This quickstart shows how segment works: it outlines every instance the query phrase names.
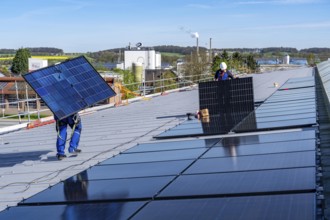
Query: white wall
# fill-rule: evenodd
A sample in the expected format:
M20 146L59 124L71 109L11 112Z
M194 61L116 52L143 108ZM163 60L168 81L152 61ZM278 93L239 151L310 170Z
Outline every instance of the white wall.
M156 69L160 69L161 67L161 54L160 53L156 53L156 61L155 65Z
M135 63L141 63L143 67L143 69L153 69L160 68L161 66L161 56L160 54L155 52L155 50L127 50L129 51L125 51L124 56L125 56L124 67L126 69L132 69L132 64Z
M43 68L48 66L48 60L44 60L35 58L28 58L29 67L29 71L33 71L38 69Z

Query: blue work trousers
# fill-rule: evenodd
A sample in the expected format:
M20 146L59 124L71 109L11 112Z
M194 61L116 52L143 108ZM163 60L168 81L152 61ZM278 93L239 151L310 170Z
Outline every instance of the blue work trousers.
M60 155L64 155L65 153L65 147L67 136L67 126L69 125L72 130L73 128L75 123L73 119L73 117L69 117L63 119L56 122L57 123L57 127L58 135L56 144L57 150L57 154ZM71 154L78 147L82 128L81 120L76 125L73 132L72 137L70 141L70 145L68 150Z

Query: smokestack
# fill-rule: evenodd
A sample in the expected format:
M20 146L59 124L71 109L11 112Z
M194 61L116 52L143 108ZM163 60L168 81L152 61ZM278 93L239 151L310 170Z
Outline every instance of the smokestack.
M196 50L198 56L199 54L199 47L198 42L199 36L198 32L193 32L192 34L191 32L191 37L194 38L196 38Z

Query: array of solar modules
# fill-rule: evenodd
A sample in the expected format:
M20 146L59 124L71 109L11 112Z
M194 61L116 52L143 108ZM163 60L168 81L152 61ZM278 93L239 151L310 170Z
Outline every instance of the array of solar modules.
M317 68L315 73L316 77L316 81L319 89L317 90L318 102L318 113L319 133L320 165L322 169L322 184L323 190L322 195L324 195L323 206L323 212L325 220L330 218L330 199L329 195L330 189L330 143L330 111L329 113L330 105L330 60L317 64Z
M23 216L25 220L36 219L147 219L315 219L315 179L316 171L315 148L316 144L315 131L312 127L298 132L253 135L249 136L218 138L199 140L158 142L138 145L115 157L107 160L60 183L22 202L16 207L0 213L0 219L18 219Z
M183 140L158 141L138 145L124 152L70 178L20 203L15 207L0 213L0 219L18 219L23 216L26 220L35 219L189 219L316 219L316 191L318 165L316 160L317 138L317 129L313 126L316 110L312 100L315 95L315 87L309 82L312 78L287 81L288 82L262 105L252 112L256 115L253 130L246 119L236 127L237 131L242 133L244 129L254 131L265 130L265 126L260 128L261 118L270 125L266 129L278 131L273 132L218 138ZM311 122L299 123L306 114L311 114ZM305 108L300 104L302 100L307 101L311 108ZM302 130L288 131L278 129L298 127ZM271 119L282 121L284 124L273 124ZM188 122L182 130L192 130ZM280 120L284 115L288 118Z
M328 103L330 100L330 62L328 61L320 63L317 66L319 76L322 83L323 89L327 97Z
M235 132L257 131L266 130L271 130L285 128L308 127L316 124L316 94L314 77L306 77L302 78L290 79L278 90L253 112L232 130Z
M251 77L241 78L233 80L205 82L199 83L199 101L200 109L208 109L210 116L199 120L189 120L157 136L158 139L166 138L194 136L221 134L225 134L231 131L233 127L244 119L248 114L254 110L253 82Z
M82 56L61 63L56 65L41 69L22 75L26 81L35 91L51 110L57 118L61 119L78 112L97 103L115 95L115 93L112 89L103 79L97 71L93 67L84 56Z
M254 107L253 84L252 76L245 78L240 78L233 80L218 81L204 82L199 83L199 101L200 109L208 109L210 115L215 115L228 113L229 114L240 112L249 112L253 111Z
M247 107L236 108L236 111L223 114L221 110L218 114L213 110L211 111L216 114L210 116L207 121L194 119L185 121L175 127L168 130L154 137L160 139L180 137L187 137L220 134L225 134L231 132L239 133L240 132L245 132L260 131L282 129L302 127L308 127L316 124L316 99L315 82L314 77L305 77L303 78L297 78L289 79L286 83L255 110L250 110L251 106L250 102L245 100L252 100L248 97L240 96ZM205 93L201 98L208 97ZM203 108L209 105L203 104ZM235 105L233 101L233 104L228 101L231 105ZM206 92L210 93L210 89Z

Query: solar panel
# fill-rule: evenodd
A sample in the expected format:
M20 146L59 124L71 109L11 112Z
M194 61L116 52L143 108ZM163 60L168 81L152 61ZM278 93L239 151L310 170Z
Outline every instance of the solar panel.
M225 198L212 198L190 199L152 201L145 206L142 210L135 215L133 219L137 220L154 219L160 220L177 219L201 219L205 220L224 219L255 219L270 219L274 220L283 219L315 219L315 193L307 193L305 194L271 195L267 196L256 196Z
M315 128L309 128L301 131L285 132L278 133L264 134L263 134L247 136L229 137L223 138L221 142L215 145L218 146L228 146L232 145L232 143L243 145L249 145L265 143L277 143L279 144L288 141L304 140L311 139L315 140L316 136L316 132Z
M286 169L272 170L266 170L242 172L220 173L201 174L191 175L181 175L176 179L157 196L161 198L176 197L189 197L217 195L218 196L237 196L263 194L278 193L310 192L315 191L315 176L316 174L315 167L309 167L305 168Z
M279 116L283 115L298 114L311 113L316 112L316 108L314 107L313 109L313 107L309 109L290 110L284 111L286 112L280 111L267 111L257 110L256 113L257 113L259 117L266 117Z
M79 219L84 219L88 220L97 219L118 219L124 220L129 219L129 217L142 207L146 202L142 201L137 202L116 202L98 203L76 204L55 205L25 206L13 207L6 211L0 212L0 219L13 219L35 220L40 219L55 220L64 219L68 220Z
M236 156L235 150L232 150L232 156L230 157L216 158L200 159L195 162L190 168L183 173L186 174L214 173L227 172L236 172L258 170L263 170L291 168L304 167L310 167L315 166L315 151L295 152L286 153L270 154L262 155L240 156Z
M216 82L215 81L209 82L205 82L199 83L199 97L200 109L208 108L210 115L214 115L222 113L250 112L254 110L254 105L253 84L252 77L246 77L233 80L228 80Z
M204 153L207 149L205 148L195 148L191 149L176 150L166 151L151 152L135 153L129 153L125 154L125 153L121 154L109 159L102 162L101 164L104 165L114 164L135 163L150 162L163 161L182 160L191 159L195 159L197 158Z
M21 203L23 205L42 204L42 203L46 204L62 202L83 202L108 201L120 199L139 199L141 200L149 198L150 199L159 191L171 181L173 180L174 176L154 177L137 178L100 180L89 180L87 181L81 180L79 176L75 176L69 178L66 180L29 198Z
M95 166L87 171L88 179L89 180L111 179L124 178L148 177L155 176L162 176L177 175L181 173L185 169L194 161L192 160L183 160L179 161L172 161L150 162L142 163L126 164L104 165Z
M231 131L231 129L250 113L254 110L254 105L253 84L252 77L245 78L241 78L233 80L204 82L199 83L199 101L200 109L208 109L210 116L200 121L194 120L195 124L188 121L159 135L155 136L155 138L160 139L178 137L188 137L221 134L225 134Z
M151 143L139 144L136 146L124 152L125 153L150 152L153 151L180 150L180 149L201 148L205 148L213 146L216 143L220 141L220 139L216 138L214 139L197 140L183 141L176 141L156 143Z
M34 71L23 75L23 77L26 81L34 90L51 110L57 118L62 119L79 111L115 95L115 93L112 89L103 79L100 75L88 61L84 56L82 56L45 68Z
M308 118L293 119L289 120L278 121L260 122L256 122L254 114L253 114L244 119L243 123L240 124L233 129L236 132L246 132L257 131L266 130L288 128L306 127L311 126L316 124L316 117Z
M232 113L228 113L222 114L224 113L208 116L205 121L203 117L202 120L192 119L194 120L185 121L177 126L166 131L154 137L160 139L186 137L202 136L220 134L226 134L231 131L234 126L238 124L241 120L245 118L249 112L234 112Z
M285 128L306 127L311 126L316 124L316 113L315 90L315 82L313 77L305 78L305 81L299 81L290 83L286 83L287 87L293 88L296 92L285 92L291 90L282 90L277 91L262 104L252 113L247 116L242 122L232 129L235 132L240 132L255 131L277 129ZM303 96L298 96L299 92L305 92ZM306 84L311 85L311 87L305 88Z
M222 147L214 147L212 148L202 156L202 158L223 157L232 157L233 155L238 156L254 155L267 154L282 153L287 152L310 151L315 150L316 146L316 140L314 139L287 141L277 142L273 142L254 144L241 144L238 139L231 139L232 142L227 141Z
M314 87L315 86L314 77L308 77L304 79L306 80L300 81L293 81L295 80L287 81L284 85L283 84L279 90L293 89L302 88Z

